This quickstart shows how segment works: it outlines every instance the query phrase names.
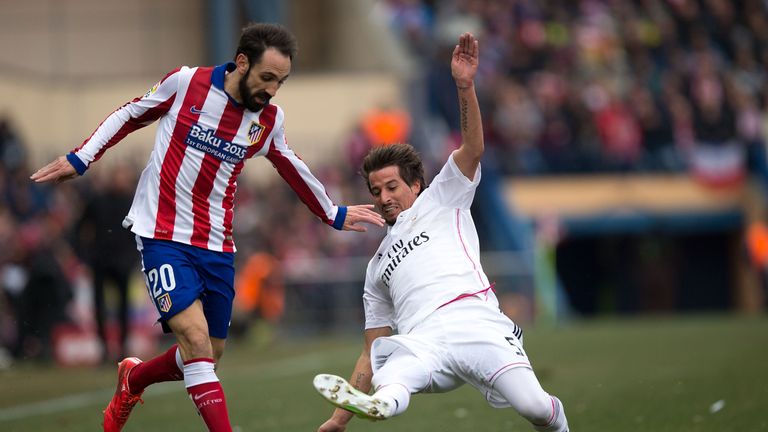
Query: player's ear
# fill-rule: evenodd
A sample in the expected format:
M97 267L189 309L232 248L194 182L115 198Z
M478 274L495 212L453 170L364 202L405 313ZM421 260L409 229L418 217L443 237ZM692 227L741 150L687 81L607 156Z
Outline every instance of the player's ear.
M238 72L244 75L247 73L249 66L249 61L247 56L243 53L238 53L235 59L235 61L236 67Z
M411 185L411 189L412 191L415 195L419 195L422 189L421 184L421 182L417 180Z

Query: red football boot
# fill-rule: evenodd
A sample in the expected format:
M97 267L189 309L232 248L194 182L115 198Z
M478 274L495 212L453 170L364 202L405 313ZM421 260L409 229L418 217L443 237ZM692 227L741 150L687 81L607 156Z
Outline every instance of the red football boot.
M126 423L133 408L137 402L143 402L140 398L144 391L137 394L131 393L128 384L128 376L130 371L143 361L135 357L130 357L124 359L118 363L118 377L117 388L113 397L109 404L104 411L103 424L103 428L104 432L120 432Z

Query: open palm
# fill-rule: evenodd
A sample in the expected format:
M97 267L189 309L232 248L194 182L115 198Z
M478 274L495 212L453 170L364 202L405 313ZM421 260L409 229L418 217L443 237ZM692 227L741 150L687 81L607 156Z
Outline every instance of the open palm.
M479 46L478 42L472 34L467 32L463 34L459 37L459 42L454 49L452 56L451 65L452 75L458 87L462 88L469 87L472 83L478 67Z

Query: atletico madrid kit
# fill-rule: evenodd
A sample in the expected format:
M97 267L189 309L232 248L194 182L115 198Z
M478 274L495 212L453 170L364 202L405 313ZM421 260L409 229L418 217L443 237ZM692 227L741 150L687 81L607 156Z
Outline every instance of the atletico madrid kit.
M324 222L341 230L347 209L333 204L322 185L312 174L306 165L287 145L284 127L284 112L276 105L268 104L257 112L251 112L224 91L225 74L235 69L234 62L214 67L183 67L170 73L143 95L122 106L105 119L89 138L66 156L80 175L108 149L130 133L153 122L158 122L153 150L139 180L132 206L122 225L138 235L140 251L144 246L141 238L154 242L171 241L195 254L197 249L215 252L232 253L236 250L232 232L234 209L234 197L238 177L248 159L259 156L266 157L310 210ZM192 262L165 262L163 253L142 256L149 289L163 321L199 297L205 298L208 283L204 274L194 275L200 283L197 289L179 285L183 279L177 272L198 272ZM229 289L224 295L232 296L233 277L225 276ZM153 285L152 271L166 278L156 280L162 290ZM229 314L225 311L218 320L228 322ZM227 300L231 310L231 297Z

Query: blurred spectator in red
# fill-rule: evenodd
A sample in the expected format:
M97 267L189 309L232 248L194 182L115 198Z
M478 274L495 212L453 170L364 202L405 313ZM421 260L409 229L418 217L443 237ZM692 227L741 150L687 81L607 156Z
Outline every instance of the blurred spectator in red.
M626 105L609 88L596 88L595 91L603 93L598 97L603 99L595 106L595 120L597 133L601 144L601 151L607 168L611 170L626 171L631 170L638 165L641 155L641 130L635 117Z

